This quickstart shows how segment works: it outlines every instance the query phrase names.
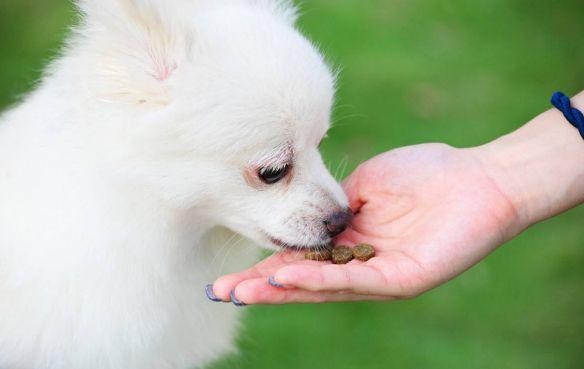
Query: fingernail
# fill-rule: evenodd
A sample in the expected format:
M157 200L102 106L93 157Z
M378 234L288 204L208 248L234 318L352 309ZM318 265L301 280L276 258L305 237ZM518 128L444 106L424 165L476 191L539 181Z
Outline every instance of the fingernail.
M283 288L285 286L281 284L280 283L276 282L274 276L271 276L268 278L268 282L271 286L279 288Z
M239 300L235 297L235 291L231 291L230 296L231 301L234 305L238 307L243 307L248 305Z
M214 294L213 289L213 284L207 284L205 288L205 292L208 299L214 302L222 302L222 300L220 299Z

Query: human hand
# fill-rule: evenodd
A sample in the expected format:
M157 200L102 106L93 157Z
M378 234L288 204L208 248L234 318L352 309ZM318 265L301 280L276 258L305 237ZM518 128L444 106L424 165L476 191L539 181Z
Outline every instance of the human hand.
M254 304L364 300L387 300L413 297L441 284L463 272L520 231L523 227L512 203L501 191L473 150L453 148L438 144L426 144L399 149L382 154L364 163L346 180L344 187L355 215L351 227L339 236L335 243L351 245L368 242L376 247L376 256L365 263L355 260L345 265L334 265L329 263L304 260L302 254L291 251L276 253L248 270L219 278L213 285L214 295L228 302L232 291L237 303Z

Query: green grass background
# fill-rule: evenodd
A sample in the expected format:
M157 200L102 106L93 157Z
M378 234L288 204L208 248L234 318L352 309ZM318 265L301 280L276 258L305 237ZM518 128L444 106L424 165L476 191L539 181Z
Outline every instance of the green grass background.
M513 129L549 107L548 98L556 88L572 94L584 89L584 3L580 0L561 0L554 2L539 0L369 0L304 0L300 27L322 47L332 64L342 68L334 126L322 149L333 170L345 175L361 161L393 147L438 140L460 147L481 144ZM456 368L571 369L584 368L584 208L579 208L532 228L456 280L415 300L389 303L361 303L248 308L238 343L241 352L218 362L212 368L271 369L368 368ZM0 0L0 107L5 108L33 86L46 62L55 54L75 17L71 7L65 0Z

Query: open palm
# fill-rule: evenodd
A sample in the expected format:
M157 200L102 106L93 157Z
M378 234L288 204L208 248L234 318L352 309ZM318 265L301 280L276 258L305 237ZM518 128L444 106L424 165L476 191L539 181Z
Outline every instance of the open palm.
M457 149L437 144L426 144L399 149L382 154L364 163L346 180L344 187L355 215L350 228L338 237L335 244L352 245L365 242L376 246L376 256L365 263L355 260L345 265L335 265L325 262L307 261L297 252L279 252L246 271L221 277L212 285L215 296L229 302L231 292L244 304L396 299L416 296L456 276L478 262L493 250L518 232L515 211L511 204L486 173L480 161L472 150Z

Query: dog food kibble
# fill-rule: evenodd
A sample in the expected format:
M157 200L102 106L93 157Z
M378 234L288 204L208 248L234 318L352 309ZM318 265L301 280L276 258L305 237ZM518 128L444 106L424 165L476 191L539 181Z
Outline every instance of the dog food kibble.
M352 260L353 258L353 254L352 249L346 246L339 246L332 249L332 262L335 264L345 264Z
M362 261L366 261L370 259L375 256L375 252L374 247L368 244L360 244L356 246L352 249L352 250L354 258L359 260Z
M331 260L332 256L332 253L330 249L323 249L325 250L311 251L306 253L305 255L305 259L309 260L320 261L326 261Z
M373 246L368 244L360 244L354 247L342 246L333 247L335 248L331 249L316 250L307 252L304 256L306 260L323 261L327 261L332 260L333 264L346 264L353 259L356 259L362 261L367 261L375 256L375 250Z

